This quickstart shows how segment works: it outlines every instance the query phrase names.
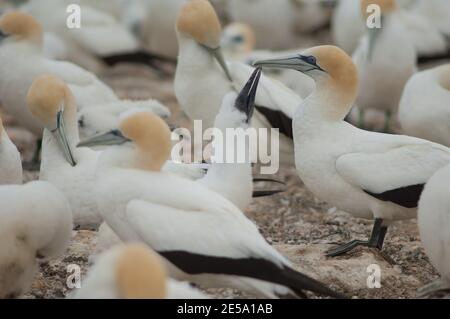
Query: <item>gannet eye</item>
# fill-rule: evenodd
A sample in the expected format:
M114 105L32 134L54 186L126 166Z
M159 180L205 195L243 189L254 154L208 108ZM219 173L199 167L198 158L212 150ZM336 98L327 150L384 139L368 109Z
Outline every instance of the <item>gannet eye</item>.
M237 35L232 37L232 41L236 43L240 43L244 41L243 36L241 35Z
M317 61L315 57L313 56L306 56L302 58L304 59L303 60L308 63L312 65L316 65Z
M81 116L78 120L78 124L80 128L84 128L85 127L84 116Z

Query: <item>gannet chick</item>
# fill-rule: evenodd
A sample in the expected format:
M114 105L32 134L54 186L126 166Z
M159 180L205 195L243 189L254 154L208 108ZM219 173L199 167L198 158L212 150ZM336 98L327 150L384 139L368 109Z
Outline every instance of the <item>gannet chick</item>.
M141 244L131 244L129 245L119 245L100 255L96 263L89 271L86 278L82 281L82 288L76 291L73 297L77 299L204 299L208 297L196 289L189 286L189 284L176 281L167 277L166 269L163 264L163 259L146 246Z
M2 208L0 212L0 299L17 297L25 293L29 288L33 280L37 266L36 258L48 258L56 256L62 253L70 240L72 231L72 217L70 207L64 195L50 184L45 182L36 181L23 185L0 185L0 204Z
M170 275L175 278L190 281L211 287L231 287L244 288L266 296L275 297L281 290L285 294L302 295L304 289L327 295L340 296L315 280L293 270L289 262L264 240L253 223L249 221L237 207L220 195L195 182L160 171L171 151L170 131L166 123L151 113L146 114L133 114L123 119L120 128L122 134L133 142L128 149L111 147L104 151L100 157L97 173L97 197L102 216L115 233L125 242L143 242L160 254L167 262Z
M450 225L450 194L449 190L450 172L450 165L436 172L426 185L419 203L418 216L418 224L422 243L431 262L441 275L440 279L426 286L419 290L419 294L423 295L427 295L437 291L446 290L450 290L450 271L449 267L450 261L450 235L449 231Z
M400 104L398 116L398 120L403 130L406 134L426 139L450 147L450 64L446 64L438 67L415 74L408 82L405 87Z
M51 183L60 189L66 196L73 210L74 224L75 228L90 229L96 229L102 220L97 207L94 188L96 164L99 153L87 148L76 148L79 138L75 98L68 86L59 78L49 75L43 75L36 79L29 90L27 97L27 101L31 114L45 127L43 135L42 148L42 156L40 172L40 179Z
M395 0L361 0L361 12L365 18L368 14L365 9L372 4L376 4L380 6L382 15L382 28L371 28L367 27L366 35L361 41L353 56L354 61L357 67L360 84L359 92L356 100L356 104L361 114L361 120L364 119L364 109L376 109L386 112L386 120L385 131L388 131L390 127L391 116L396 114L404 86L411 76L416 70L416 52L412 43L409 38L404 36L408 32L400 20ZM364 127L362 120L359 126Z
M177 34L180 50L175 79L175 93L182 108L191 120L201 120L204 129L213 127L215 118L218 112L224 96L235 87L243 87L253 71L251 67L241 63L226 63L221 52L220 44L221 34L221 26L216 13L210 3L206 0L191 0L186 2L180 11L177 21ZM260 87L256 99L256 110L251 126L261 128L278 128L280 133L280 161L289 163L293 156L291 117L296 105L301 102L301 98L296 94L278 82L262 76L260 82Z
M36 77L46 74L53 74L66 82L75 97L78 110L100 107L103 111L110 110L101 107L105 105L118 104L122 102L107 85L102 82L93 74L71 63L51 60L44 57L42 51L42 44L43 34L41 25L31 16L22 12L12 11L7 13L0 18L0 31L3 35L0 39L0 73L9 75L0 79L0 95L2 99L2 104L7 112L15 116L21 125L37 136L42 134L43 124L35 118L28 109L26 103L26 96L29 88ZM135 107L140 105L141 101L123 101L124 107L132 103L136 103ZM110 115L114 115L113 108Z
M0 185L5 184L22 184L23 179L22 174L22 168L21 157L19 152L16 147L11 141L8 136L3 126L2 120L0 117Z
M354 102L358 91L358 74L356 66L344 51L334 46L318 46L284 59L259 61L254 65L262 66L294 69L309 75L316 81L316 90L298 108L294 118L294 130L296 165L299 175L305 184L317 197L342 210L350 213L358 218L375 219L375 224L370 241L353 241L328 253L331 257L347 252L357 246L364 245L381 249L388 226L392 221L412 218L416 216L419 198L425 184L435 172L450 162L450 148L424 140L411 137L378 133L361 130L344 121Z

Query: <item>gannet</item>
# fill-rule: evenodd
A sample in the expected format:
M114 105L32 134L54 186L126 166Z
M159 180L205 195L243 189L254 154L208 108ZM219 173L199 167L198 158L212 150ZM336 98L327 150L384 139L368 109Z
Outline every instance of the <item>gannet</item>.
M363 118L365 109L376 109L386 112L386 125L385 130L388 130L391 119L391 115L395 115L397 111L403 89L408 79L413 75L416 70L416 52L412 43L409 38L404 36L407 30L401 22L398 16L398 12L396 4L394 0L361 0L362 13L364 17L368 15L365 9L372 4L376 4L380 6L382 15L382 28L371 28L367 27L367 33L353 55L353 59L357 67L360 81L360 86L358 95L356 100L356 104ZM359 124L364 127L364 122Z
M352 54L358 46L360 39L364 34L366 29L361 16L361 12L360 1L356 0L339 0L337 7L333 13L331 30L333 39L337 46L345 50L348 54Z
M170 131L166 123L155 115L148 113L129 116L122 121L120 129L122 134L134 143L127 149L110 147L101 154L97 171L97 197L102 216L120 239L126 242L142 242L147 244L164 258L168 266L169 274L176 279L186 280L211 287L232 287L251 290L265 296L276 297L277 293L301 295L303 290L310 290L327 295L340 296L314 280L293 270L289 262L264 240L253 223L247 219L237 207L220 195L195 182L160 171L171 151Z
M406 134L422 138L445 145L450 147L450 64L446 64L438 67L415 74L408 82L405 87L400 104L398 115L398 120L403 130Z
M203 129L213 127L215 117L219 110L223 98L233 87L242 87L253 71L251 67L240 63L225 63L220 49L221 25L213 8L207 0L189 0L182 8L178 17L176 26L180 51L175 80L175 93L182 108L191 120L202 120ZM256 110L252 123L252 127L270 128L274 127L279 129L280 135L280 162L290 162L292 155L292 136L291 117L295 108L302 100L299 96L278 82L262 76L256 100Z
M331 256L342 254L359 245L364 245L381 249L388 226L392 221L412 218L416 216L418 201L424 185L435 172L450 162L450 149L439 144L412 137L371 132L359 129L344 121L354 102L358 91L358 74L356 66L348 55L342 50L333 46L318 46L284 59L257 61L255 65L264 67L290 68L308 74L316 81L316 89L298 108L294 117L294 131L296 166L300 177L308 188L319 198L359 218L375 219L375 224L370 241L353 241L328 253Z
M29 90L27 100L30 112L44 127L42 143L42 157L40 171L40 180L48 181L60 189L66 195L73 211L74 227L84 229L94 229L98 227L102 220L99 213L96 201L94 189L96 165L99 152L86 148L76 148L79 138L75 98L68 86L60 79L50 75L43 75L36 79Z
M2 104L6 111L13 115L17 121L35 135L40 136L44 127L29 111L26 104L26 94L34 79L42 74L52 74L66 82L76 99L76 106L80 110L86 107L91 108L120 103L119 99L109 87L102 82L93 74L73 64L67 62L50 60L44 57L42 51L42 43L43 33L40 24L28 14L12 10L0 18L0 73L8 75L0 78L0 93ZM124 107L135 101L124 101ZM107 112L109 108L102 108L102 112ZM116 111L112 107L111 111L113 116ZM137 106L144 102L138 101Z
M450 225L450 186L450 165L448 165L437 172L433 176L426 185L419 203L418 216L418 224L421 238L425 251L434 267L438 270L442 277L438 280L426 286L419 290L420 295L426 295L436 291L450 289L450 235L449 231Z
M49 258L61 254L70 240L72 232L72 217L70 207L64 195L50 184L45 182L36 181L23 185L0 185L0 192L0 278L0 299L17 297L26 292L32 283L37 266L36 258Z
M428 19L430 23L434 25L440 32L448 36L450 35L450 22L448 18L450 15L450 3L446 0L421 0L417 1L414 1L411 11L415 12L420 15Z
M161 257L152 251L147 246L140 244L118 245L117 246L100 255L96 263L89 271L86 278L82 282L82 287L74 293L73 298L80 299L205 299L209 297L192 287L187 283L179 282L167 277L166 271Z
M3 126L2 120L0 117L0 185L5 184L22 184L23 179L22 174L22 168L21 157L19 152L16 147L9 138Z

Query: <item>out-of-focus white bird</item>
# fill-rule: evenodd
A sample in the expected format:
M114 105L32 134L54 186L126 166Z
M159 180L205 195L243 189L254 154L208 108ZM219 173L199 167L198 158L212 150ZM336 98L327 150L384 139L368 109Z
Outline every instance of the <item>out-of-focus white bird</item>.
M28 93L27 102L31 113L44 127L42 146L42 156L40 172L40 179L51 183L60 189L66 196L72 208L75 228L94 229L98 227L102 220L98 210L94 188L96 166L99 152L86 148L76 148L79 138L75 99L69 87L60 79L49 75L44 75L37 78L33 83Z
M114 116L117 112L117 106L123 103L124 109L137 102L134 106L141 106L144 101L121 101L108 86L103 83L93 74L71 63L51 60L44 57L42 52L43 34L40 24L32 17L25 13L14 11L6 14L0 18L0 73L9 75L0 78L0 93L2 104L6 111L15 116L18 122L35 135L40 136L44 127L29 111L26 104L26 94L34 79L42 74L52 74L65 81L75 96L77 109L81 110L86 107L92 108L100 107L102 112L110 112L109 117ZM116 107L105 108L106 105L116 105ZM155 103L150 100L149 104Z
M72 231L72 216L69 204L63 194L49 183L36 181L23 185L0 185L0 235L0 299L18 297L28 290L33 280L37 266L36 258L49 258L61 254L70 240Z
M255 60L286 56L300 51L300 49L294 50L281 51L255 50L255 35L253 29L248 25L241 23L230 23L224 30L221 41L221 46L227 61L240 62L251 65ZM273 73L265 73L272 78L279 81L302 97L303 98L307 97L314 89L314 82L308 77L300 73L290 70L275 70Z
M381 249L388 226L392 221L412 218L416 217L418 202L424 185L435 172L450 162L450 148L424 140L406 136L383 134L361 130L344 121L354 102L358 91L358 83L357 68L349 56L342 50L333 46L318 46L286 59L259 61L254 65L295 69L311 76L316 81L316 90L299 106L294 119L294 129L296 164L299 175L307 187L319 198L359 218L375 219L375 224L369 241L356 240L327 252L331 256L343 254L360 245Z
M397 6L394 0L361 0L361 7L366 8L374 3L380 6L382 15L382 28L367 28L367 33L354 53L353 58L358 70L358 74L360 82L359 92L356 100L356 104L361 114L361 120L364 119L364 109L376 109L386 112L386 121L385 132L390 128L391 115L396 114L404 87L409 78L413 75L416 70L416 52L410 39L404 36L407 31L399 18L398 13ZM365 10L362 10L363 15L366 16ZM359 125L364 126L363 120Z
M215 117L219 110L223 97L234 87L243 87L253 71L251 67L239 62L227 63L224 59L220 48L221 30L220 22L211 4L205 0L190 0L182 7L177 22L177 34L180 47L180 51L175 80L175 93L182 108L192 120L202 120L203 129L213 127ZM276 80L262 76L256 98L256 108L252 124L255 128L267 128L269 132L268 140L273 139L270 128L279 128L280 161L286 163L292 163L293 159L291 117L296 105L301 102L302 98Z
M99 256L95 264L89 271L86 278L83 280L82 287L74 293L73 297L77 299L204 299L208 298L205 294L185 283L168 278L161 257L144 245L138 244L130 244L117 246Z
M21 184L23 180L22 173L22 168L21 157L19 152L16 147L11 141L8 136L3 126L2 120L0 117L0 185L5 184Z
M289 293L302 296L302 290L310 290L327 295L340 296L316 281L293 270L289 262L264 240L253 223L249 221L237 207L220 195L194 182L160 171L170 153L171 148L169 128L162 120L151 113L128 116L121 124L121 133L132 141L134 146L127 150L111 147L104 151L100 157L97 175L97 195L99 208L107 223L120 238L126 242L144 242L164 257L167 262L169 273L176 278L210 286L243 288L270 297Z
M436 172L426 185L419 203L418 216L418 224L422 243L431 262L441 275L440 279L426 286L419 290L420 295L426 295L437 291L450 289L450 226L450 165Z
M414 0L410 10L428 19L428 21L432 24L445 35L450 36L450 22L449 18L450 14L450 3L446 0Z
M415 74L408 82L404 90L399 109L398 120L403 130L406 134L426 139L450 147L450 64L446 64L438 67Z

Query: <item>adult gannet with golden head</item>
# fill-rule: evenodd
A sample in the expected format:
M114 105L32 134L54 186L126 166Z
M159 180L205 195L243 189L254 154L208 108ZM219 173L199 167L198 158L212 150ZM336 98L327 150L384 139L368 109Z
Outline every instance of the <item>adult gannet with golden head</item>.
M11 11L0 17L0 73L5 75L0 78L0 95L2 99L2 104L6 111L15 116L19 123L37 136L42 134L43 124L33 116L26 105L26 96L29 88L36 77L45 74L52 74L65 81L75 96L76 107L80 110L86 107L99 107L109 104L122 102L125 106L134 103L134 101L120 101L113 91L93 74L71 63L51 60L44 57L42 52L43 34L41 25L31 16L25 13L17 11Z
M408 32L400 20L397 6L394 0L361 0L361 12L364 18L370 14L366 10L370 5L375 4L380 7L382 16L381 24L381 28L371 28L367 27L367 34L361 41L353 56L354 61L357 67L360 81L360 86L358 95L356 100L356 104L361 114L361 120L364 119L364 109L376 109L386 112L386 123L385 130L388 130L390 126L391 116L396 114L403 89L407 81L416 72L416 52L412 43L409 38L404 35ZM363 120L359 125L364 126Z
M175 80L175 93L182 108L192 120L202 120L203 129L213 127L215 118L219 110L223 97L234 87L242 87L253 71L251 67L241 63L227 63L224 59L220 48L221 32L221 26L217 15L209 1L205 0L188 0L179 13L176 27L180 51ZM279 157L281 161L289 162L293 156L291 117L295 108L302 100L299 96L278 82L262 76L256 100L255 114L252 123L253 127L264 128L278 128L280 132L280 149L283 154Z
M100 157L97 172L97 198L101 213L107 223L124 242L144 242L162 256L167 263L170 275L175 278L191 281L210 287L232 287L250 290L269 297L276 297L277 293L301 295L303 290L310 290L327 295L340 296L317 281L293 270L289 262L264 240L253 223L232 203L219 194L195 182L160 171L171 152L170 131L166 123L151 113L144 114L132 114L123 118L120 128L122 134L130 140L128 149L111 147L104 151Z
M76 103L75 98L68 86L59 78L49 75L43 75L36 79L29 90L27 97L27 101L30 112L44 128L42 147L42 156L40 172L40 179L51 183L60 189L67 197L73 209L74 224L75 228L90 229L97 228L102 220L97 207L94 189L96 165L99 152L86 148L75 148L79 140Z
M361 130L344 121L356 98L358 90L358 70L350 57L342 50L334 46L318 46L284 59L257 61L254 65L270 67L295 69L312 77L316 83L316 89L298 108L294 118L294 130L296 165L299 175L307 187L319 198L359 218L375 219L375 224L370 241L354 241L330 251L329 255L334 256L344 253L359 245L364 245L381 249L388 226L392 221L412 218L416 217L418 201L424 185L435 172L450 162L450 149L441 145L413 137L378 133Z
M165 269L162 258L146 246L141 244L132 244L128 245L119 245L101 254L94 265L89 271L86 278L83 281L82 288L78 290L74 293L73 298L80 299L204 299L208 298L205 294L185 283L168 278L166 269Z
M447 166L435 173L425 187L419 203L418 216L418 224L422 243L431 262L441 275L440 279L418 290L421 295L427 295L437 291L450 290L450 232L449 234L450 223L450 165Z
M0 299L17 297L25 293L32 284L37 266L37 258L41 259L53 257L62 253L70 240L72 232L72 217L70 206L62 193L53 186L46 182L37 181L22 185L0 185L0 204L2 208L0 214Z
M22 168L21 157L19 152L8 136L3 126L2 120L0 117L0 185L5 184L22 184L23 179L22 174Z
M400 104L398 115L398 120L404 132L409 135L430 140L450 147L450 64L446 64L435 68L417 73L408 81L405 87Z

